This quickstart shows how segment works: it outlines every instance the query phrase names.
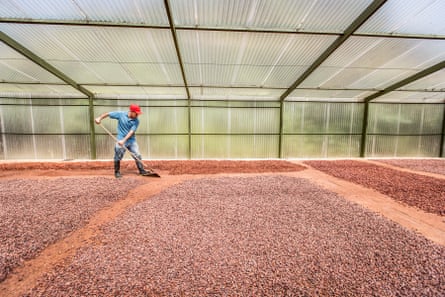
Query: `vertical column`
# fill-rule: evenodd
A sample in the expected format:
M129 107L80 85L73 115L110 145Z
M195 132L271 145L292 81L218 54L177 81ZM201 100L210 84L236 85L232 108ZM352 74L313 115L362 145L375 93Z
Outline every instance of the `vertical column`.
M366 141L368 125L369 106L369 102L367 101L366 100L365 104L363 120L362 129L361 141L360 148L360 157L364 158L365 157L366 147Z
M90 132L90 149L91 155L90 153L90 158L94 160L97 158L96 147L96 142L95 135L96 137L95 128L95 124L94 105L94 101L92 96L88 96L89 104L89 112Z
M441 135L440 146L439 157L445 157L444 154L444 149L445 131L445 104L441 106L443 106L443 110L442 127Z

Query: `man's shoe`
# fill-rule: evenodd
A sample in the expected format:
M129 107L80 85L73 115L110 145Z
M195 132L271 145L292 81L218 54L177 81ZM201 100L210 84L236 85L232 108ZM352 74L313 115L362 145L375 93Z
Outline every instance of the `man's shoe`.
M143 176L147 176L151 174L151 172L147 171L144 169L143 169L139 171L139 174Z
M139 174L143 176L158 177L159 177L161 176L157 173L156 172L143 170L144 171L140 171Z
M120 178L123 176L119 173L121 172L115 172L115 178Z

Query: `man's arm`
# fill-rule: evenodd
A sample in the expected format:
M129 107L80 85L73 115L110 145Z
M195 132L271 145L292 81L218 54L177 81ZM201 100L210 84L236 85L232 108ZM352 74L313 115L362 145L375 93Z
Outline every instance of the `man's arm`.
M128 139L135 133L133 130L130 130L126 136L121 140L117 142L120 146L123 146Z
M109 116L109 115L108 111L107 113L105 113L96 118L95 121L96 124L100 124L103 119Z

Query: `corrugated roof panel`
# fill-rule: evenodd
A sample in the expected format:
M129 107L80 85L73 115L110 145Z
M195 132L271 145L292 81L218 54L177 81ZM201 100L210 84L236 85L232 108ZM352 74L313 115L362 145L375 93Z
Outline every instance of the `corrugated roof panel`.
M339 32L343 32L373 1L371 0L350 0L344 1L329 0L325 1L309 1L315 4L302 25L302 30L306 31ZM298 3L299 1L288 0L290 1ZM294 8L298 10L298 6Z
M323 1L303 0L298 1L290 0L277 0L273 1L251 0L197 0L191 1L175 0L171 0L171 5L176 24L188 26L197 26L249 28L262 28L301 31L340 32L344 31L349 25L372 1L370 0L351 0L343 1L327 0Z
M1 62L0 60L0 81L13 82L37 82L38 80L34 77L28 74L22 72L18 70L16 65L19 63L24 64L32 64L28 62L23 60L14 60L10 61L6 60L2 60ZM17 64L14 66L10 65L12 64Z
M350 88L355 88L378 89L382 89L404 79L409 76L413 75L418 72L414 70L394 69L375 69L377 70L370 71L365 74L364 72L361 77L349 85ZM329 82L333 84L333 81Z
M400 90L439 90L444 91L444 99L445 97L445 69L441 69L443 70L438 71L423 78L413 82L407 85L402 87Z
M177 57L170 29L154 29L132 28L102 28L98 33L101 38L95 42L101 42L108 52L110 50L118 61L129 62L147 62L170 63L178 63ZM94 47L94 44L89 44L88 47Z
M169 64L147 63L125 63L121 64L127 71L134 80L136 84L166 85L182 85L183 81L179 65L177 64Z
M19 43L42 58L52 57L61 60L68 60L74 58L68 53L60 45L55 44L53 39L49 33L51 26L46 26L34 24L35 25L20 25L16 24L0 23L0 30Z
M441 0L426 0L422 1L414 0L392 0L386 2L364 25L360 27L357 33L387 33L410 34L441 35L445 35L445 20L444 16L445 6L445 1Z
M394 68L410 68L421 69L435 64L445 59L445 40L422 40L421 42L413 44L414 46L400 55L395 57L385 65L385 67Z
M62 69L65 74L69 75L69 77L75 81L80 84L87 83L105 83L104 79L92 68L86 63L81 62L77 61L51 61L51 63L54 67L58 69Z
M7 17L21 18L25 18L27 17L26 13L18 8L16 4L16 1L12 0L7 0L5 1L1 1L0 4L0 15Z
M6 0L2 0L0 4L0 13L2 17L19 18L42 19L82 19L85 17L83 13L76 4L76 3L70 0L50 0L28 1Z
M406 78L418 72L414 70L394 69L376 69L363 67L351 68L336 68L328 67L330 68L320 67L304 82L299 86L303 88L324 88L328 89L330 88L337 89L341 88L350 89L364 88L365 89L375 89L377 90L382 89L398 81Z
M11 25L3 25L7 34L36 54L47 61L69 77L80 83L118 83L122 84L151 83L158 83L160 79L167 84L175 84L182 83L178 61L169 29L158 30L138 28L117 28L64 26L32 25ZM153 68L148 70L156 70L160 72L148 74L130 71L132 63L147 64L158 64L157 69ZM147 81L147 77L157 78L155 82Z
M294 65L309 65L335 40L335 36L285 34L261 33L230 33L231 36L241 35L239 42L236 46L238 47L236 56L237 60L240 64L253 65L266 65L270 66L279 65L287 66ZM201 36L201 45L205 40L206 36Z
M258 26L263 27L268 22L278 27L281 21L284 28L285 20L279 18L280 12L282 17L290 9L289 5L285 5L292 1L274 1L273 6L267 2L252 0L230 0L226 1L216 0L200 0L190 1L172 0L171 3L172 10L176 20L176 25L199 26L224 27L253 27ZM301 19L305 16L305 11L309 10L310 6L310 1L302 1L298 11L293 14L293 19ZM291 23L288 27L295 28ZM291 19L288 15L286 19ZM262 26L259 22L263 22Z
M189 85L201 85L226 86L230 85L233 80L233 76L236 67L233 65L226 65L204 64L194 64L190 65L185 65L185 71L187 79Z
M12 18L42 19L49 20L60 20L89 21L142 24L163 25L168 25L168 20L163 0L147 0L143 1L123 0L109 0L105 1L99 0L50 0L28 1L3 0L0 4L0 13L3 17Z
M331 36L281 34L260 33L222 32L207 31L203 32L183 31L178 31L178 37L188 80L191 85L199 85L203 84L239 86L270 86L278 83L275 87L287 87L296 79L297 75L303 71L331 44L335 37ZM286 79L283 83L283 73L286 73Z
M270 68L269 71L262 81L260 85L264 87L275 87L288 88L298 77L302 75L307 68L307 66L286 66L281 65Z
M88 20L126 23L160 25L168 25L168 18L165 10L164 1L162 0L146 0L142 1L126 0L109 0L105 1L101 0L75 0L76 3L85 13Z
M324 90L310 89L303 89L298 88L291 93L286 99L286 101L340 101L360 101L367 96L371 95L374 91L360 90L342 90L328 89Z
M117 63L104 63L95 62L91 63L84 63L88 69L98 75L103 81L103 83L110 84L135 84L135 80L121 64ZM75 74L71 69L64 68L65 73L71 76Z
M37 55L48 60L70 60L95 61L102 62L106 61L149 62L177 62L176 54L171 36L170 30L166 29L159 30L139 28L126 28L92 27L30 24L2 24L0 27L6 34L32 51Z
M264 79L268 77L270 72L271 66L262 66L264 65L256 66L252 66L243 64L243 65L235 67L233 73L230 83L230 85L243 86L263 86Z
M5 44L1 42L0 43L0 58L3 59L24 59L24 58L20 53L16 51L12 48Z
M97 98L134 99L187 99L185 88L181 87L156 87L134 86L110 86L96 85L92 86L88 85L87 89L94 93Z
M277 89L255 88L221 88L199 87L190 87L190 92L193 99L204 100L270 100L275 101L279 100L280 95L284 92L284 89Z
M58 85L36 84L21 84L1 83L0 93L0 97L27 98L33 97L48 98L84 98L87 97L70 86L66 85Z
M349 39L322 64L322 66L347 67L380 67L382 66L390 68L416 68L428 61L434 59L431 64L436 63L445 57L445 40L400 39L367 37L353 37Z
M445 58L445 40L398 39L386 38L356 37L352 37L347 41L336 51L315 71L300 85L301 87L312 88L320 87L323 88L371 88L378 89L386 87L399 80L401 80L441 61Z
M65 97L78 98L83 98L87 97L87 96L79 91L78 91L69 85L46 85L46 87L50 89L59 95L55 97L61 98Z
M180 45L182 56L184 63L197 64L236 64L240 47L243 43L244 34L242 33L225 32L199 31L184 31L177 31L178 40Z
M26 58L16 51L5 44L0 43L0 81L9 82L34 82L59 83L63 82L60 79L43 69L39 66Z
M404 91L394 91L389 93L375 99L371 102L399 102L404 103L409 102L414 103L412 102L421 103L445 103L445 92L426 92Z
M58 78L45 70L36 64L28 60L24 59L2 59L0 62L0 81L29 83L29 82L52 83L61 83L62 81Z
M387 63L416 51L427 51L428 40L406 39L379 38L365 37L351 37L323 63L323 66L363 67L377 68ZM393 65L399 67L405 67L410 65L407 63L414 64L408 59L399 59L398 65ZM422 60L413 61L418 66ZM433 43L440 44L440 41L433 41ZM442 48L445 46L445 42L442 42Z

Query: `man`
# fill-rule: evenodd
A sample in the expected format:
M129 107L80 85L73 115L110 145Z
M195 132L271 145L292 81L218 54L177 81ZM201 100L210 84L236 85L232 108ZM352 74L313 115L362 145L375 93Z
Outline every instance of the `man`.
M140 174L146 176L151 175L151 173L145 170L141 160L141 155L136 140L135 133L139 125L139 121L138 117L142 112L139 106L135 104L131 104L128 112L124 111L114 111L103 114L95 119L96 124L100 124L104 118L109 117L118 121L117 128L117 139L118 141L115 146L114 163L114 172L116 178L121 178L122 176L120 172L120 162L125 154L126 148L132 153L132 157L134 158Z

